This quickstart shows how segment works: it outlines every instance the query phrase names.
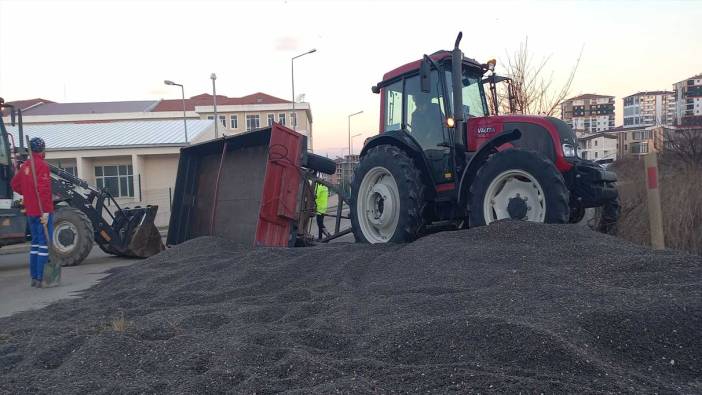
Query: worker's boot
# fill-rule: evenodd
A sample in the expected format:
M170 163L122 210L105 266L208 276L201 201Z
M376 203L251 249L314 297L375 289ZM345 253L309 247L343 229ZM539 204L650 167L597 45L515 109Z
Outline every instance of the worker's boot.
M32 279L31 282L31 287L36 287L37 283L37 280L36 279Z
M36 280L35 279L36 283L35 287L38 288L43 288L42 281L43 280Z

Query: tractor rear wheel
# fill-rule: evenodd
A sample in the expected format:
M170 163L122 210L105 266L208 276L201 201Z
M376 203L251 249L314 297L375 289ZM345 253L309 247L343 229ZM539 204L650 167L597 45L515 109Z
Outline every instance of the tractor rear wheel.
M424 194L426 189L420 173L410 157L400 148L390 145L380 145L368 150L355 170L352 185L350 208L352 226L356 241L368 243L409 242L417 238L423 223L422 214L426 204Z
M531 151L509 149L495 154L480 168L470 188L471 197L470 208L470 226L484 225L503 219L512 219L551 223L567 223L570 217L569 202L569 193L562 176L553 163L542 155Z
M62 266L73 266L78 265L85 259L92 249L94 236L92 223L86 215L81 211L72 207L63 206L58 208L54 215L54 228L51 245L51 259L56 261Z

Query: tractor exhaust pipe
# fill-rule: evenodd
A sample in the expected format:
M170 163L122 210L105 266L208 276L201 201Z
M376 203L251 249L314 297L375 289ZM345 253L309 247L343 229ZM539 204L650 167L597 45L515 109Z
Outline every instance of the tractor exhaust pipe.
M462 93L462 68L463 54L459 47L460 42L462 38L462 32L459 32L455 42L455 46L452 52L452 81L453 101L454 105L453 112L454 120L458 123L465 120L463 112Z

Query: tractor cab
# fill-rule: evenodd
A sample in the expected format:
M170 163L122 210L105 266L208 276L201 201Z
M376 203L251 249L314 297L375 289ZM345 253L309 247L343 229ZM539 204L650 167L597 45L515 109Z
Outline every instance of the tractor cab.
M465 154L467 142L465 133L455 133L459 130L457 123L475 117L483 117L489 115L484 86L483 76L487 68L474 60L466 58L459 60L460 65L457 69L459 77L456 85L453 77L452 52L446 51L439 51L418 61L413 62L398 68L386 74L382 82L373 87L373 91L381 94L381 133L389 135L401 135L415 148L420 151L430 170L432 181L441 189L451 188L466 162ZM454 86L460 86L459 94L454 94Z

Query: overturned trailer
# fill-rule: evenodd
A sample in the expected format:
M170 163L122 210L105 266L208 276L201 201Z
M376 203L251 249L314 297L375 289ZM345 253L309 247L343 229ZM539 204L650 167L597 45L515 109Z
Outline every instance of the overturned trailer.
M314 189L317 183L325 184L331 191L339 195L339 203L336 210L336 225L332 235L322 241L328 241L349 233L350 229L340 230L340 221L343 216L347 196L333 185L319 177L319 173L331 174L335 173L336 163L326 158L308 153L306 137L279 124L269 127L193 145L182 149L179 164L167 241L168 245L175 245L196 237L210 235L222 237L245 245L262 246L299 246L312 244L313 238L310 234L311 219L315 214Z

